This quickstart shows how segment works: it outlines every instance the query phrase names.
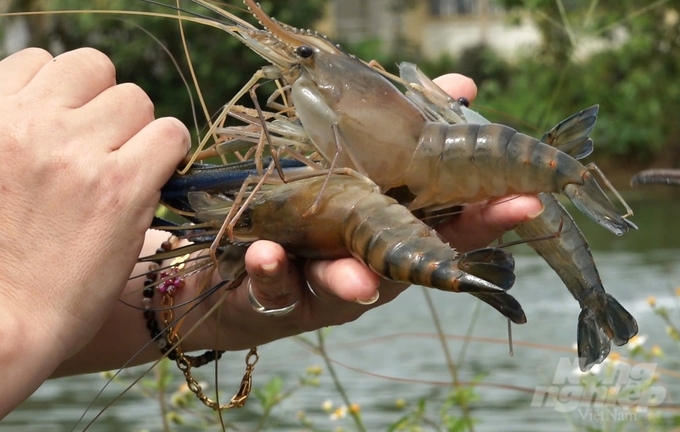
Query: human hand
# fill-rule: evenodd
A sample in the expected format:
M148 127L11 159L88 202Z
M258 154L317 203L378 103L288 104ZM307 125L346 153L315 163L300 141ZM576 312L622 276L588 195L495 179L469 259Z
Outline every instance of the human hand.
M18 363L9 365L9 388L23 388L10 397L33 391L60 361L72 355L94 335L116 303L137 258L159 197L159 191L189 148L189 133L181 123L173 119L154 120L152 103L140 88L131 84L116 85L114 67L107 57L91 48L71 51L54 58L44 50L26 49L5 59L0 64L0 158L4 167L0 171L0 236L4 247L0 278L0 337ZM0 416L9 404L0 403Z
M246 256L246 265L255 298L267 309L281 308L299 301L297 307L288 314L274 318L257 313L251 308L248 297L248 282L230 292L220 313L220 320L224 328L220 332L221 349L243 349L277 339L326 326L341 324L354 320L370 309L390 301L405 289L408 285L383 280L356 259L348 258L331 261L309 261L302 272L286 256L284 249L279 245L271 242L259 241L250 246ZM469 205L461 214L437 228L444 238L460 251L468 251L486 246L519 223L540 213L542 205L536 197L521 196L514 199L500 199L493 203ZM464 97L472 101L476 94L476 86L471 79L456 74L449 74L434 81L455 98ZM204 347L214 345L215 338L214 333L208 332L208 337L198 344ZM307 283L317 295L312 294Z
M248 296L248 282L219 295L213 295L189 313L179 329L179 333L186 337L182 342L183 350L216 349L235 350L248 348L299 333L354 320L370 309L390 301L407 288L406 284L383 280L357 260L350 258L327 261L310 261L300 265L289 260L283 248L278 244L266 241L259 241L249 246L246 257L246 267L255 298L267 308L281 308L299 301L297 307L287 315L275 317L265 316L253 311ZM141 307L143 278L136 278L129 281L121 303L117 304L111 318L87 347L60 366L54 376L66 375L118 368L124 365L140 364L159 358L160 352L144 327L142 312L128 305ZM484 247L520 222L539 212L542 207L536 197L519 197L512 200L503 199L496 205L470 205L454 219L440 226L439 230L452 245L463 251ZM457 97L475 98L476 88L472 81L459 75L449 75L437 81L449 93ZM175 304L180 305L196 297L199 285L204 281L203 273L188 277L186 287L175 294ZM146 233L146 242L142 256L151 255L168 236L165 232L151 230ZM198 331L189 332L217 302L223 299L221 308L199 324ZM175 318L183 315L194 303L175 309ZM139 264L136 275L147 271L148 265ZM216 274L208 286L222 281ZM308 288L307 282L312 287L318 298Z

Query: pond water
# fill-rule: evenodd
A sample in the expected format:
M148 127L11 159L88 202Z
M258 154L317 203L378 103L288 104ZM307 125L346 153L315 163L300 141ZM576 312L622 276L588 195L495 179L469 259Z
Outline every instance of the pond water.
M578 401L580 387L555 372L572 372L579 306L544 262L524 246L516 248L517 281L511 293L521 302L530 322L513 328L514 356L508 354L506 321L496 312L469 296L429 291L448 338L450 353L458 366L459 381L481 380L475 391L480 397L471 404L476 431L569 431L591 427L605 430L618 424L625 430L645 430L648 413L594 406ZM414 409L420 399L426 402L426 417L438 422L442 412L459 416L458 408L442 408L451 390L451 377L422 288L414 287L390 304L370 312L354 323L331 329L326 336L327 349L350 400L359 404L367 430L383 430ZM643 195L656 194L654 199L629 197L641 230L618 238L580 217L576 218L591 243L604 285L638 320L640 335L645 335L644 350L658 345L665 355L648 360L659 376L652 388L668 404L676 403L680 394L680 378L672 372L678 369L678 345L667 335L665 323L650 308L647 297L654 296L658 305L667 306L674 321L680 324L680 312L675 288L680 284L680 238L678 217L680 204L675 191L653 189ZM261 387L274 377L281 377L284 390L296 386L308 366L322 365L319 387L303 387L275 408L265 426L267 430L288 431L308 430L297 420L300 410L321 430L356 430L349 417L333 420L321 407L328 399L336 408L343 403L321 358L293 338L260 347L261 357L255 372L255 387ZM106 382L100 375L93 375L48 381L34 396L0 423L0 431L54 431L71 430ZM158 402L133 389L116 401L90 428L97 431L161 430ZM222 389L231 394L243 373L243 353L230 353L221 365ZM263 412L255 398L242 410L226 412L225 418L241 430L254 430ZM540 397L534 399L537 389L554 384L571 395L576 402L561 409ZM123 388L115 382L107 387L85 416L90 419ZM633 381L639 369L613 365L615 371ZM176 430L218 430L216 426L204 427L197 423ZM191 408L195 419L211 413L206 407ZM612 349L623 357L631 357L627 346ZM675 414L667 410L653 410L654 415L669 416ZM597 386L611 389L614 384L601 381ZM422 430L440 430L424 422ZM467 345L462 339L469 330L471 337ZM406 408L396 406L399 399L405 400ZM200 378L210 382L210 370ZM87 421L73 428L83 431ZM135 376L141 369L135 369L128 374Z

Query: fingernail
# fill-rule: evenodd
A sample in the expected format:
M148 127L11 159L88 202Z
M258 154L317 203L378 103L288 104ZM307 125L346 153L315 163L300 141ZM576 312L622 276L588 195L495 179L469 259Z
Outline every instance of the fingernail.
M378 290L377 289L374 295L374 296L368 299L357 299L356 298L355 303L362 305L371 305L375 303L379 298L380 294Z
M526 221L530 221L536 218L542 214L545 209L545 206L543 205L542 204L540 210L535 213L529 214L528 213L525 219Z
M261 268L262 276L267 277L276 276L279 271L279 264L278 260L273 262L261 265L260 270Z

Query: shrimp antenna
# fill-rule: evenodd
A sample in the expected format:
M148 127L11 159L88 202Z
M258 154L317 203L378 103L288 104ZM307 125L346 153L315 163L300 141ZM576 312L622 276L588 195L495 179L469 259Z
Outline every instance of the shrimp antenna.
M199 18L215 22L221 22L214 17L210 17L197 12L195 12L176 6L170 4L166 4L158 1L152 0L142 0L144 3L155 5L164 8L187 14L196 18Z
M510 319L508 319L507 322L508 338L509 350L509 354L511 357L514 356L513 342L512 335L512 323Z
M227 12L207 3L194 0L190 0L195 4L198 5L216 14L223 19L218 18L205 15L198 12L191 11L174 5L164 3L154 0L142 0L143 2L179 12L184 13L190 16L207 20L216 23L223 24L227 23L234 24L234 23L244 25L247 27L251 27L252 25L246 21L234 16L226 17L225 14Z

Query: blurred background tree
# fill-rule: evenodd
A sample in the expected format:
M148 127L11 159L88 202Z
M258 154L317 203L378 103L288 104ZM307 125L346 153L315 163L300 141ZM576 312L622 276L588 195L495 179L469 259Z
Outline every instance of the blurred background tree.
M680 0L603 0L588 2L569 0L497 0L514 14L529 13L540 29L543 42L539 50L516 61L511 74L513 78L504 85L490 85L488 94L483 84L481 95L504 101L493 106L501 111L522 112L535 105L534 114L522 119L546 128L560 120L553 113L556 105L575 111L595 102L601 105L601 113L595 133L599 154L605 153L633 160L649 162L653 159L676 165L680 164L680 46ZM588 46L596 38L607 46L589 51ZM536 100L528 94L546 96L544 101Z

